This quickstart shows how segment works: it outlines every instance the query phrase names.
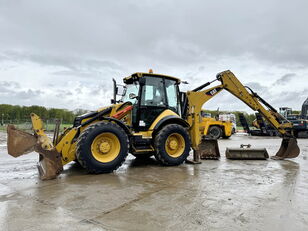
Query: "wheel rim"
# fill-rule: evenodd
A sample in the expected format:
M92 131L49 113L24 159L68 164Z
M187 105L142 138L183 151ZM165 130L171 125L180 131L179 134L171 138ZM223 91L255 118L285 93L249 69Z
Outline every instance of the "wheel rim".
M217 137L221 134L220 133L218 129L212 129L210 133L212 136L216 138Z
M99 161L105 163L113 161L118 155L120 151L120 142L117 136L111 133L103 133L99 135L98 135L93 141L91 145L91 151L94 158Z
M168 155L175 158L180 156L183 154L185 147L185 141L182 135L181 135L177 133L172 133L174 134L169 135L165 143L165 149Z

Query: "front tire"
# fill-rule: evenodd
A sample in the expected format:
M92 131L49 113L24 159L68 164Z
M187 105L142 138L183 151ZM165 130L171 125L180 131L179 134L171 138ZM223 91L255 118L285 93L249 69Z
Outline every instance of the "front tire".
M154 143L156 151L155 157L161 164L169 166L179 165L183 163L187 158L189 154L190 150L190 142L189 135L187 131L183 126L176 124L169 124L159 131L155 138Z
M109 122L102 122L91 125L86 129L82 133L79 137L77 143L77 147L76 156L79 163L90 173L98 174L101 173L108 173L113 171L120 167L128 154L129 147L129 143L127 135L123 129L116 124Z

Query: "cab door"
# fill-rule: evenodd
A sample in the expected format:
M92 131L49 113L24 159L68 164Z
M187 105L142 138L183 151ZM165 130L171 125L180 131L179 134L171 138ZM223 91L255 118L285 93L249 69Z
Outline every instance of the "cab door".
M143 131L147 130L157 117L160 114L167 108L166 93L164 87L164 78L146 76L142 78L144 79L141 81L139 95L138 106L133 113L135 114L135 118L133 118L133 125L136 131Z
M149 76L145 76L140 82L140 86L138 106L133 113L135 115L135 119L133 119L133 125L135 130L144 131L148 130L148 129L154 121L164 110L169 109L179 114L179 103L178 86L176 85L176 81L164 78L165 77Z

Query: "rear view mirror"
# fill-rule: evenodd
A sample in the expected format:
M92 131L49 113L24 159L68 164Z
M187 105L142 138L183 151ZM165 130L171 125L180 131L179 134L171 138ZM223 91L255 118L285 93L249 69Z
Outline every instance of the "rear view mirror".
M130 93L129 96L130 99L134 99L138 97L138 96L133 93Z

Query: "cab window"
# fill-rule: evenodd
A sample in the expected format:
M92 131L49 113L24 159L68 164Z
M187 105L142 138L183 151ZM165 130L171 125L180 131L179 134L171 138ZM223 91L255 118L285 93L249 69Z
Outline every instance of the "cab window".
M166 99L165 95L164 86L161 78L150 77L146 77L146 81L145 85L142 89L142 94L141 105L144 106L166 106Z
M176 112L179 112L179 107L178 94L177 88L176 81L168 79L165 80L166 91L167 95L168 105L170 109Z

